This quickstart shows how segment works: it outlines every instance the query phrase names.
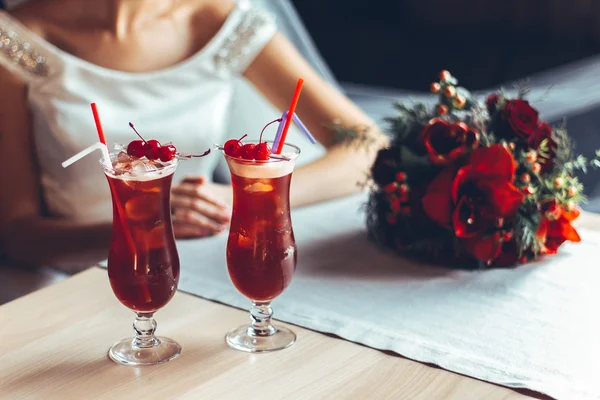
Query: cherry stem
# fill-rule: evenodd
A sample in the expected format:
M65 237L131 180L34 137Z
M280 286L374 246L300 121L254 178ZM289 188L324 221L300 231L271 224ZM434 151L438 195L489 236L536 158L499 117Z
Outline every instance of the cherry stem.
M281 118L272 121L265 125L261 132L259 140L259 145L262 141L262 138L263 134L267 127L274 123L283 121L282 120Z
M246 134L244 135L240 138L239 137L238 142L240 142L249 135Z
M129 125L140 138L143 142L147 144L147 142L140 134L134 126L133 123L129 122Z
M206 156L211 153L211 148L204 152L204 153L199 155L185 154L176 154L180 157L185 158L198 158Z

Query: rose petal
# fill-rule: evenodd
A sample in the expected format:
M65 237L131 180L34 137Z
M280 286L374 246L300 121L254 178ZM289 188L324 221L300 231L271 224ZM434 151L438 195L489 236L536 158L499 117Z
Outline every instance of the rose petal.
M575 242L579 242L581 239L578 233L575 229L566 218L562 217L557 220L550 222L548 228L547 237L558 238Z
M498 257L502 248L502 242L498 240L495 240L493 236L488 237L476 237L462 240L463 247L466 251L478 260L486 262L492 261Z
M483 233L490 225L489 220L483 217L477 208L478 205L472 204L472 201L464 195L460 200L453 213L452 220L454 231L456 236L462 238L468 238ZM469 223L469 219L472 219L471 223Z
M466 165L468 166L463 167L458 170L454 179L452 183L451 189L452 193L452 199L456 205L458 202L460 193L460 189L467 183L473 179L474 179L474 168L470 165Z
M421 201L423 209L430 219L445 227L450 228L451 226L453 203L450 190L452 182L456 172L456 168L450 167L443 170L431 183L428 187L426 192Z
M524 195L516 186L509 182L501 179L495 178L497 179L479 180L476 183L477 187L485 193L487 198L487 202L495 212L497 217L510 217L514 216L524 200Z
M471 155L470 160L470 164L476 173L489 178L494 177L503 178L504 180L513 181L515 172L514 160L511 154L507 149L500 145L494 145L489 147L482 147L475 150Z
M569 221L573 221L579 217L581 212L580 211L580 210L577 206L570 211L568 213L567 211L563 211L562 216Z

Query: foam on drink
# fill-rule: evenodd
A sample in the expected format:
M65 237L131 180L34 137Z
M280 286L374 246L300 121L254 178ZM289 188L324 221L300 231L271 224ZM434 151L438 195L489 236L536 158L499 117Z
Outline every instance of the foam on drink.
M290 153L285 153L281 155L292 161L273 159L264 162L260 161L251 161L232 158L232 162L229 163L231 171L236 175L244 178L265 179L272 179L288 175L293 172L295 163L293 161L297 158L298 154Z

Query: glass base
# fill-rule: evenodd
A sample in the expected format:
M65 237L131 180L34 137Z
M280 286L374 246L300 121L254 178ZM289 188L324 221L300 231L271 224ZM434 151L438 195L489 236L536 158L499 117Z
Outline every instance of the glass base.
M274 330L273 334L261 336L249 334L249 325L244 325L230 331L225 337L227 345L236 350L252 353L257 353L270 352L285 349L295 343L296 339L296 335L290 330L284 327L273 326Z
M110 349L108 353L110 359L119 364L130 366L140 366L155 365L167 362L175 358L181 353L182 349L181 345L171 339L162 337L157 337L157 343L151 347L139 347L133 345L134 338L128 338L115 343Z

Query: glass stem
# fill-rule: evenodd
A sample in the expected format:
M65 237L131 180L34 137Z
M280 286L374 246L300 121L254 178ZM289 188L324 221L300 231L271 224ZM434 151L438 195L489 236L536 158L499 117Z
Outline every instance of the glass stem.
M272 309L269 302L265 303L254 303L250 311L252 323L248 328L247 332L249 336L270 336L276 333L276 328L271 324L271 320L273 313Z
M154 335L157 325L157 324L153 317L153 313L136 313L136 317L133 323L133 326L136 336L133 341L133 346L139 348L148 348L156 346L161 342Z

